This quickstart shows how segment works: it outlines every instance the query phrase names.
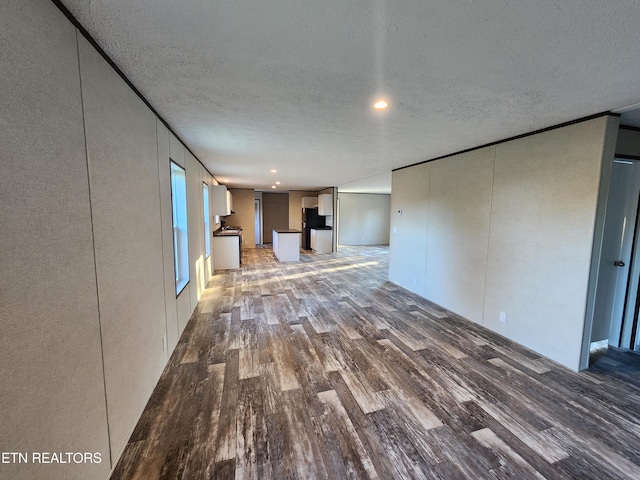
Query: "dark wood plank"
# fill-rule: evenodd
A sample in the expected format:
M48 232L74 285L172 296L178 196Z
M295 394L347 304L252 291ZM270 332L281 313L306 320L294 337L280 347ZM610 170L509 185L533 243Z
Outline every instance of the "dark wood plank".
M345 247L332 254L302 254L300 263L277 263L270 248L244 249L242 269L215 273L205 291L113 473L113 479L205 478L282 479L346 478L477 479L491 478L640 479L640 360L615 350L594 359L593 371L574 373L531 351L387 281L387 247Z

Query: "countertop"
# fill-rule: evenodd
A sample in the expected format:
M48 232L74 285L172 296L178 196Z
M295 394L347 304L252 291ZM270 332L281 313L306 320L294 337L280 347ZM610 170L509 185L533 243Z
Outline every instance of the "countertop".
M332 227L330 226L320 226L316 227L310 227L311 230L332 230Z
M213 232L213 236L240 236L241 232L240 230L232 229L228 229L224 230L218 230Z
M291 233L291 234L295 233L299 234L303 233L299 230L289 229L273 229L273 232L275 232L279 234L284 234Z

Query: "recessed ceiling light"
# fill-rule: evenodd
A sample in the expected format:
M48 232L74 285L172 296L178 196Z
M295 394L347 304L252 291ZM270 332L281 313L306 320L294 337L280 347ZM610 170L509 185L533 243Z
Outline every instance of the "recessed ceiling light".
M374 108L380 110L385 109L388 107L388 103L387 101L383 99L379 99L373 104Z
M274 189L277 187L274 185L270 188Z
M282 183L278 181L277 180L276 185L280 185Z
M272 172L270 173L277 173L277 171L278 170L274 169L269 170Z

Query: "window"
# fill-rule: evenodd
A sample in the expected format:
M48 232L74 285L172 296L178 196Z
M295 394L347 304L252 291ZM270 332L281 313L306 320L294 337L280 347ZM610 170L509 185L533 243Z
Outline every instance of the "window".
M211 239L210 224L209 217L210 219L209 196L209 186L205 183L203 183L203 195L204 229L204 236L205 254L205 258L209 258L211 251Z
M182 291L189 281L188 241L187 218L186 183L186 174L185 170L171 161L171 183L174 251L174 259L176 290L177 295Z

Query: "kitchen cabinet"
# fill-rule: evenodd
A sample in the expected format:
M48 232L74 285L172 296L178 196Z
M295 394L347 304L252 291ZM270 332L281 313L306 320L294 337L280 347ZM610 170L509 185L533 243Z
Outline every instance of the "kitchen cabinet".
M214 271L230 269L236 269L240 268L241 248L241 238L239 232L216 232L213 236L213 261Z
M233 207L233 201L231 192L223 185L214 185L210 187L210 191L212 206L212 215L226 216L231 214Z
M322 216L333 216L333 195L329 194L322 194L318 196L318 214Z
M311 235L310 239L311 249L318 253L332 253L332 229L311 229Z

